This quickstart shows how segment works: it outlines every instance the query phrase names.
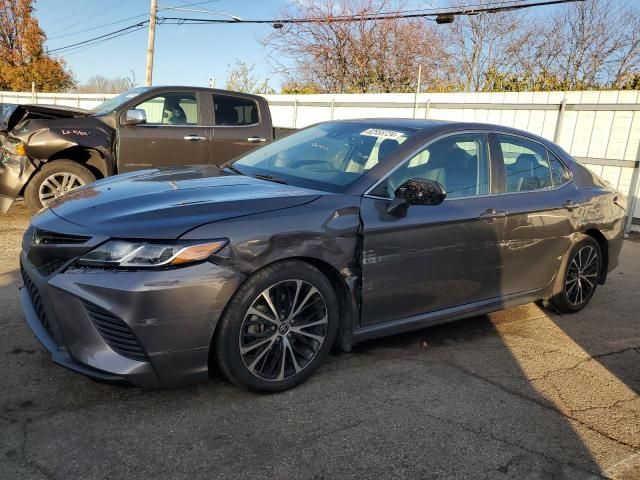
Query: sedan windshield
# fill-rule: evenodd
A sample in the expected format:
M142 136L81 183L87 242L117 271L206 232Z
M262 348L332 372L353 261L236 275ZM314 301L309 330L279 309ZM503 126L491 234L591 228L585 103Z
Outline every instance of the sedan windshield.
M381 161L415 132L414 129L382 126L361 122L347 122L345 123L324 123L305 129L252 152L236 160L232 167L237 172L271 180L342 194L368 171Z
M98 106L91 110L91 113L98 115L107 114L113 111L131 99L138 96L143 93L149 90L152 87L137 87L127 91L100 104Z

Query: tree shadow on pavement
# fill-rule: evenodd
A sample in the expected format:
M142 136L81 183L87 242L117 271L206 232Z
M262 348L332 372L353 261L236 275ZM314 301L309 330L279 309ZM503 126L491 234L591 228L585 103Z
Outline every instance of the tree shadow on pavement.
M447 439L451 446L450 459L452 463L489 465L496 454L508 459L489 476L520 478L585 478L587 471L596 476L604 474L605 469L633 455L633 445L616 440L620 433L610 431L597 421L581 417L567 407L565 403L587 401L590 397L589 392L576 387L583 379L571 371L571 366L586 359L575 357L570 339L565 346L558 341L550 343L547 330L554 326L547 313L532 304L525 306L364 343L356 347L357 354L375 357L381 361L406 362L410 365L402 374L404 378L390 380L397 384L395 391L409 405L399 406L418 420L434 416L461 430L452 429ZM549 387L547 375L564 370L567 376L566 384ZM425 443L425 459L440 448L420 437L409 440ZM474 451L472 459L465 451L467 445L481 445ZM417 392L428 392L428 396L413 398ZM416 389L416 381L425 382Z

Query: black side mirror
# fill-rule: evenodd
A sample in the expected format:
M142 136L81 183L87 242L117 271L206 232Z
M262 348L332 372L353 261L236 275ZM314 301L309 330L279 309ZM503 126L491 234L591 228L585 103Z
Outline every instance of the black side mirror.
M398 187L395 192L395 199L388 205L387 212L392 215L401 209L405 209L410 205L438 205L442 203L446 196L446 192L443 186L437 181L420 178L412 178Z

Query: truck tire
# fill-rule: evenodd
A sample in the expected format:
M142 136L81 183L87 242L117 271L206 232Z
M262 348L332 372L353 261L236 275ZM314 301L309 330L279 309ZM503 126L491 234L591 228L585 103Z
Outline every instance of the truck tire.
M25 204L30 211L34 213L43 208L46 204L72 190L81 186L92 182L96 180L95 175L89 170L77 162L70 160L61 159L45 163L30 180L25 190L24 197Z

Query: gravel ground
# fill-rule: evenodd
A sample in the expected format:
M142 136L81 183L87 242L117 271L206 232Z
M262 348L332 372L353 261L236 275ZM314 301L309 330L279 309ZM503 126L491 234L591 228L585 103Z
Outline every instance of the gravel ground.
M359 345L353 353L334 356L303 386L281 394L257 395L238 390L219 378L191 389L150 391L99 384L55 366L23 322L18 303L18 256L21 236L29 217L19 204L0 220L0 367L0 479L26 478L77 479L110 478L267 478L288 479L385 478L640 478L640 294L640 242L626 241L620 265L584 312L571 316L554 316L533 304Z

